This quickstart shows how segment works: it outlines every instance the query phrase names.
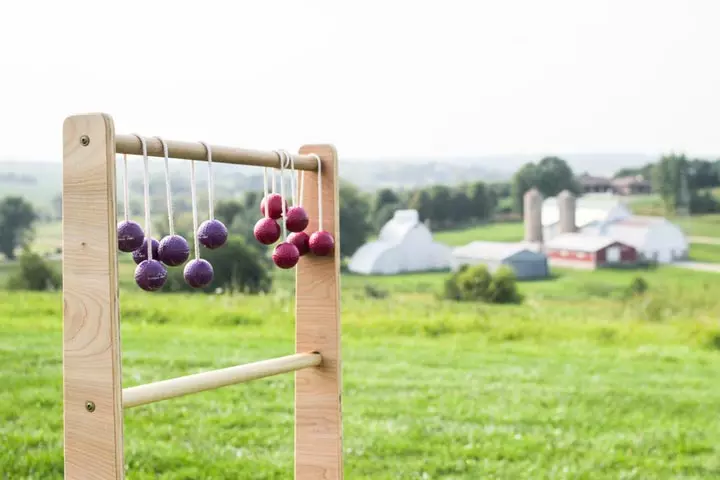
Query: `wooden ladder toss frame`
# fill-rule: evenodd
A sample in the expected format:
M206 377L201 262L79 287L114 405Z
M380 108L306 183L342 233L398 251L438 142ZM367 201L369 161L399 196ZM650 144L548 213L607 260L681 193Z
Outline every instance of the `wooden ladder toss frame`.
M64 426L64 479L69 480L124 480L123 428L123 409L169 398L291 371L295 372L295 432L294 479L299 480L339 480L343 479L340 319L339 194L337 154L333 145L305 145L293 156L295 168L308 171L302 204L311 219L306 231L316 231L318 224L317 155L321 159L323 225L336 239L335 253L328 257L302 256L296 267L296 354L249 364L123 389L122 383L117 244L116 154L142 154L140 140L131 135L115 135L113 119L106 113L69 116L63 124L63 394ZM212 146L213 162L280 168L276 153ZM166 141L171 158L206 161L206 151L200 143ZM162 144L156 138L146 137L148 156L163 157Z

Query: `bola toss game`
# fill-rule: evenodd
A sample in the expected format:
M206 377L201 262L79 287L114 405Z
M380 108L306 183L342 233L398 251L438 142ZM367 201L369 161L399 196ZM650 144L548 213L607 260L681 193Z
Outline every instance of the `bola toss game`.
M102 113L67 117L63 131L63 361L64 469L66 480L102 479L117 480L124 479L123 410L283 373L295 372L295 479L343 479L342 448L339 251L339 215L337 153L332 145L305 145L294 155L283 150L261 151L129 134L116 135L112 118ZM295 307L296 351L286 356L129 387L122 384L118 255L131 255L137 265L134 276L138 287L151 293L164 287L169 268L183 268L183 278L192 288L203 288L213 280L213 266L201 257L200 245L208 249L223 248L229 234L225 225L213 216L212 162L263 167L265 182L253 235L262 245L275 245L271 256L277 268L296 269ZM189 160L193 216L193 238L187 239L174 232L168 158ZM150 212L148 166L150 158L164 158L170 234L160 239L153 237ZM144 168L144 227L130 218L128 211L127 155L143 156ZM204 162L208 172L209 218L199 223L195 184L196 162ZM124 163L124 218L118 224L116 165L120 154ZM285 191L287 174L290 178L289 192Z

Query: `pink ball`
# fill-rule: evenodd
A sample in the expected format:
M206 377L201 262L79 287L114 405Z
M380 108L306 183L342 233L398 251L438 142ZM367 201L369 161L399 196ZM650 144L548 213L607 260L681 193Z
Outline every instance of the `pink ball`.
M266 198L261 201L260 210L263 216L267 215L266 214L265 209L268 204L269 208L267 216L273 219L278 219L282 217L283 207L283 201L285 204L285 209L287 212L287 201L284 200L281 195L276 193L272 194L269 194Z
M295 245L299 252L299 255L302 256L306 254L310 251L309 244L309 235L304 232L295 232L290 234L287 238L287 242Z
M335 243L332 235L326 231L316 231L309 237L309 249L314 255L321 256L328 256L333 252Z
M309 219L307 214L303 207L298 206L294 206L286 211L286 218L285 218L287 230L291 232L299 232L303 231L307 227L309 223Z
M293 267L298 263L300 255L296 246L290 243L282 242L276 246L272 256L274 262L279 268L288 269Z
M275 243L280 237L281 233L281 229L276 220L265 217L256 222L253 232L256 239L261 243L267 245Z

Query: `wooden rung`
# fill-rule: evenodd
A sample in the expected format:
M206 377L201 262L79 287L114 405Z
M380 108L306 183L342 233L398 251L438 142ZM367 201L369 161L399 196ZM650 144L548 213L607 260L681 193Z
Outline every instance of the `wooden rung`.
M213 162L222 163L280 168L280 159L274 151L264 151L250 150L231 147L210 145ZM163 139L168 149L169 158L191 160L206 161L208 155L204 146L198 142L186 142ZM115 151L120 154L143 155L141 140L134 135L115 135ZM305 154L295 154L288 152L293 160L292 166L298 170L317 171L318 161L314 156ZM164 157L164 150L161 142L157 137L144 137L148 156L159 157Z
M231 385L257 379L320 365L322 361L322 355L316 352L300 353L227 368L194 374L123 389L122 394L122 400L123 408L130 408L172 398Z

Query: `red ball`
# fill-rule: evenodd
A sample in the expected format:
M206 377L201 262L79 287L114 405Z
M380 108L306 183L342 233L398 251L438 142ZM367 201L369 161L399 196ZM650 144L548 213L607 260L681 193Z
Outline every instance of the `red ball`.
M287 212L287 201L283 199L281 195L274 193L270 194L261 201L260 210L263 216L266 216L266 210L265 212L266 205L269 205L269 208L267 216L273 219L278 219L282 217L283 207L283 201L285 205L285 209Z
M335 243L332 235L326 231L315 231L309 238L309 249L314 255L321 256L328 256L333 252Z
M285 218L287 230L291 232L299 232L303 231L307 227L309 223L309 219L307 214L303 207L299 206L294 206L286 211L286 218Z
M279 268L288 269L293 267L298 263L300 255L296 246L290 243L282 242L276 246L272 256L274 262Z
M290 234L287 238L287 242L295 245L299 252L299 255L302 256L306 254L310 251L309 244L309 235L304 232L295 232Z
M261 243L267 245L273 244L280 238L281 232L280 226L275 219L265 217L256 222L253 232L256 239Z

